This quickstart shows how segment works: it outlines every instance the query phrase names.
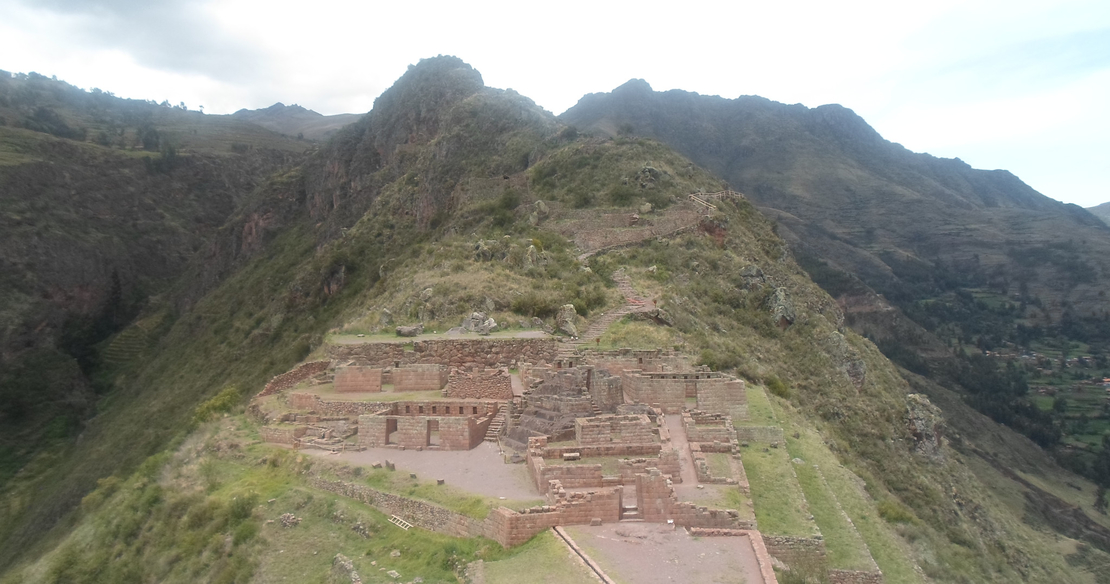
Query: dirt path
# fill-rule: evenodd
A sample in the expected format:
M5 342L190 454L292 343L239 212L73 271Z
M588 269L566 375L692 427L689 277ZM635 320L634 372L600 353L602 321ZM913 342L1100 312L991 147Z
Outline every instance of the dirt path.
M692 537L682 528L652 523L616 523L599 526L572 526L564 528L581 548L612 578L620 584L672 584L676 583L721 584L763 584L763 581L753 547L747 537Z
M462 490L489 497L504 497L509 500L524 500L541 498L532 485L524 464L504 464L496 444L484 442L474 449L467 451L421 451L386 448L373 448L362 451L348 451L334 456L324 451L306 450L302 452L331 460L337 460L368 467L374 463L389 460L395 463L398 471L416 473L420 479L444 479L446 483Z

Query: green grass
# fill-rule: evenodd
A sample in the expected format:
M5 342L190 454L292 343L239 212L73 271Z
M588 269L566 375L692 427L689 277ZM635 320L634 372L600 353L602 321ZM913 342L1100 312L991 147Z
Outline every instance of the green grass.
M486 584L577 584L592 580L593 574L550 530L545 530L525 544L514 550L515 554L512 558L485 563L484 570Z
M745 389L747 399L749 420L734 420L735 425L740 426L778 426L779 424L773 409L769 398L763 387L754 383L748 382Z
M807 506L798 482L792 471L789 454L785 448L766 448L753 447L742 450L742 459L749 482L759 528L764 533L778 535L809 536L816 534L814 523L808 519Z
M731 466L729 462L730 454L724 453L707 453L706 457L712 477L732 478Z
M633 320L629 317L625 317L611 325L600 337L600 344L591 345L603 350L608 350L621 348L642 349L653 349L673 346L676 341L676 336L673 330L649 322Z

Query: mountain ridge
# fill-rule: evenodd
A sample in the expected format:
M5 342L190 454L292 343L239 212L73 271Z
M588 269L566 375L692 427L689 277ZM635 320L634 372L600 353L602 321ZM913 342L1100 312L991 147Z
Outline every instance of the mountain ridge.
M609 222L650 222L694 193L720 190L721 180L657 141L634 137L607 139L580 135L517 93L484 87L479 73L459 59L439 57L411 67L366 115L291 167L283 167L238 197L210 246L198 250L168 297L144 306L144 318L162 315L166 324L151 333L151 353L105 370L117 385L69 452L36 460L6 493L0 530L5 565L25 553L4 583L27 577L89 581L117 576L164 581L249 577L253 562L276 562L280 556L255 536L280 537L295 530L262 524L267 507L253 508L271 495L301 515L320 513L330 530L341 518L324 496L296 478L306 463L290 453L254 449L255 422L240 413L243 397L255 393L268 379L321 352L329 333L370 334L396 324L424 323L444 331L475 310L491 311L501 323L537 318L550 323L561 306L593 319L613 303L610 275L625 266L645 296L661 300L671 322L620 325L698 356L702 362L768 387L777 412L819 436L834 464L853 477L851 520L862 525L884 571L911 581L1047 579L1081 581L1083 568L1068 565L1052 545L1054 534L1024 522L1021 501L986 486L997 474L974 474L955 434L950 447L937 437L938 457L922 456L910 420L922 414L908 409L910 385L870 342L842 326L841 308L808 278L771 222L743 197L727 198L688 229L652 237L582 260L558 225L605 231ZM1102 557L1095 548L1069 554L1068 561ZM943 436L944 420L926 414L925 424ZM223 437L223 427L242 429L242 441ZM180 527L180 534L156 529L159 520ZM180 554L177 537L198 553ZM228 412L206 423L202 412ZM26 542L36 542L36 557L27 557ZM421 557L421 549L405 549L405 557ZM325 553L311 562L331 564ZM1074 551L1088 544L1067 540Z

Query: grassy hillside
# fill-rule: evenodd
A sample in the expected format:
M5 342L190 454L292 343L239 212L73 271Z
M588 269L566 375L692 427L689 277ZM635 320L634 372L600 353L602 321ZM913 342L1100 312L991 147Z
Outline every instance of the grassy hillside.
M454 58L436 58L410 69L362 121L346 129L296 171L274 176L245 200L170 293L144 307L140 321L162 323L143 331L151 349L104 370L116 388L101 399L79 440L39 455L4 487L0 521L0 556L6 582L271 581L282 575L327 583L336 553L349 557L368 581L377 581L380 566L430 581L452 581L464 563L478 559L519 564L526 553L549 559L537 542L509 552L487 542L394 531L372 510L310 488L308 472L366 481L352 469L333 468L255 442L258 428L240 413L246 397L319 347L329 331L371 332L386 308L399 320L446 328L474 310L491 310L500 322L551 314L552 308L571 301L585 318L595 317L619 297L609 275L623 267L639 293L658 300L673 324L619 323L606 338L663 338L715 369L730 371L769 389L760 414L780 423L791 437L784 452L819 465L821 474L801 472L798 482L840 565L861 565L864 543L892 581L997 582L1015 581L1090 582L1105 553L1073 539L1068 562L1059 552L1061 536L1044 525L1025 524L1021 510L999 500L1007 479L989 487L948 440L935 444L911 431L911 418L945 426L875 346L843 326L843 314L833 299L808 279L771 223L746 199L720 200L717 211L682 230L578 259L579 251L558 231L580 206L599 217L638 212L642 203L677 208L685 192L719 190L719 179L651 140L603 140L573 135L520 95L484 88L476 71ZM265 523L287 511L303 519L296 528ZM838 504L858 527L858 538L833 511ZM1055 485L1070 474L1036 478ZM781 530L797 529L786 514Z
M130 323L152 298L162 294L267 176L303 161L305 146L253 125L140 101L119 99L98 90L87 92L41 75L0 75L0 486L41 448L75 438L81 431L82 420L95 414L95 401L113 387L109 376L99 375L104 340ZM130 352L145 348L141 337L133 342Z
M776 221L802 267L844 308L848 326L876 341L885 354L907 369L964 393L977 409L1053 450L1072 469L1110 485L1110 474L1100 478L1098 456L1110 413L1096 407L1073 412L1037 395L1059 396L1073 404L1083 401L1081 382L1110 374L1110 323L1105 290L1110 282L1110 230L1087 211L1046 198L1008 172L976 170L961 161L914 153L887 141L850 110L836 104L813 108L782 104L754 96L725 99L680 91L654 92L643 80L633 80L607 94L589 94L560 118L584 131L613 136L645 136L659 139L726 180Z

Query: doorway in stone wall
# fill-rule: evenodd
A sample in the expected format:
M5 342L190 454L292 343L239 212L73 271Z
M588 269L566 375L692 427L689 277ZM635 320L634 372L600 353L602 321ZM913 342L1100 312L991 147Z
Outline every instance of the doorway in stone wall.
M395 436L397 430L398 424L397 419L387 419L386 424L386 444L397 444Z
M438 420L429 420L427 423L427 446L440 446L439 422Z

